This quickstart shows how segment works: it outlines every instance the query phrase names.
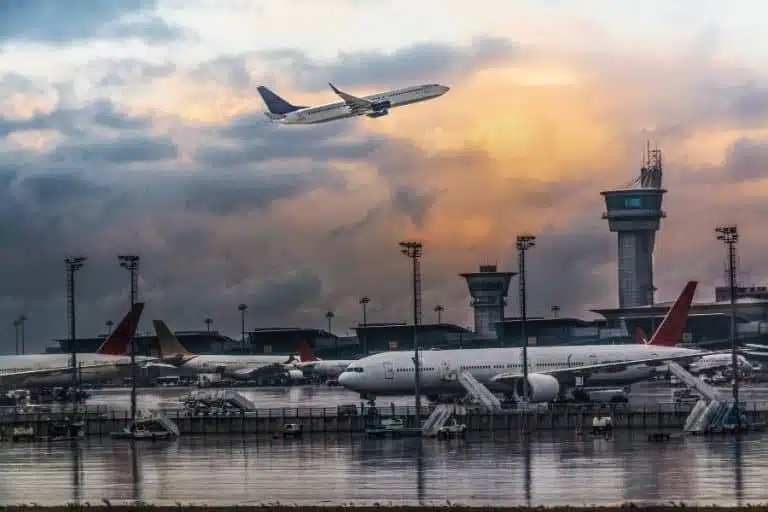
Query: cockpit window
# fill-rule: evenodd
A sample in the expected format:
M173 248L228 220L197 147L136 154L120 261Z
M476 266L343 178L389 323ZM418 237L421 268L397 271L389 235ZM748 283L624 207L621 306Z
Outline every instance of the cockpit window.
M361 373L363 372L363 368L361 367L350 367L346 368L345 372L350 372Z

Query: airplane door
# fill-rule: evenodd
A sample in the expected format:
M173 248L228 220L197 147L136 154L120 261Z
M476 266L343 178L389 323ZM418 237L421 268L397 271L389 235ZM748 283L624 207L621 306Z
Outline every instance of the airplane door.
M593 365L597 364L597 356L593 354L589 356L589 358L590 364Z
M394 374L393 365L391 362L385 362L383 363L384 373L384 378L386 379L390 379L390 380L394 378Z
M449 361L441 361L441 380L454 380L456 377L455 373L452 372L451 366Z

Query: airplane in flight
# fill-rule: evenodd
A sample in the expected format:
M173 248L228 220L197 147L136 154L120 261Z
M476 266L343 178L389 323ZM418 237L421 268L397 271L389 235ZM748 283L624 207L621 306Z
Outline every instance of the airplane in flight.
M302 342L299 348L299 361L297 365L305 374L309 374L313 373L328 378L336 378L352 363L357 360L322 360L315 355L308 343Z
M272 355L202 355L189 352L162 320L152 320L157 335L160 357L163 362L173 365L182 371L186 371L196 374L209 374L216 373L239 380L253 379L263 375L276 375L283 374L293 381L298 381L304 379L304 374L297 366L298 360L292 355L288 356Z
M688 365L706 355L722 353L718 351L708 352L686 348L645 344L534 346L528 348L528 402L549 402L560 397L562 392L570 388L586 386L622 386L648 379L655 375L658 367L670 361ZM491 392L504 394L509 400L519 401L523 394L523 380L524 376L522 347L425 351L420 353L420 385L423 394L433 400L445 395L463 396L467 392L457 378L459 373L467 372ZM412 352L408 351L391 351L368 356L350 364L338 379L340 385L359 393L362 399L373 401L379 396L413 394L415 371ZM683 292L664 318L655 336L659 338L680 337L689 311L692 294Z
M362 97L358 97L342 91L329 82L330 87L343 101L314 106L297 106L293 105L264 86L259 86L257 89L268 110L265 114L271 121L275 121L285 124L315 124L364 115L371 118L376 118L388 115L389 109L440 97L451 89L447 86L436 84L425 84L393 90Z
M126 355L130 341L134 335L144 308L144 302L137 302L134 306L123 318L95 353L77 353L78 371L83 382L109 379L123 375L130 366L130 357ZM71 354L37 354L0 356L0 388L24 388L61 385L68 386L72 380ZM140 364L156 359L137 356L136 361Z

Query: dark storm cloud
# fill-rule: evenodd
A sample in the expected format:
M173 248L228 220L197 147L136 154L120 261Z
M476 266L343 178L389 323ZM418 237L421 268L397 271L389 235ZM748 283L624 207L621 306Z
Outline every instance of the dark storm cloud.
M275 201L294 198L310 191L325 187L343 188L344 184L342 179L333 175L326 170L317 168L299 173L284 172L271 176L266 176L253 173L237 173L227 172L187 178L182 189L187 210L212 213L216 215L225 216L265 209Z
M52 160L56 162L61 162L89 164L108 163L120 164L136 162L147 162L163 160L174 158L179 154L174 142L168 137L135 136L106 140L97 140L84 143L67 143L56 148L50 155Z
M396 186L393 192L393 205L396 210L408 216L416 227L422 227L426 219L427 214L437 199L437 194L433 192L423 192L413 187L403 186Z
M39 130L56 130L66 135L75 136L81 136L89 132L93 125L98 125L118 130L126 130L146 128L152 123L148 118L123 114L117 110L114 104L106 100L100 100L84 107L76 109L64 107L59 107L49 112L39 112L29 118L15 119L0 116L0 138L5 137L15 132L19 132Z
M38 42L55 44L88 39L121 39L132 37L153 41L164 41L178 37L180 32L160 19L152 17L134 17L155 10L156 0L65 0L8 0L0 4L0 45L4 42L15 41ZM129 20L124 20L124 16L130 16Z
M768 178L768 141L744 138L740 138L731 144L726 153L726 157L724 178L732 182L746 182Z

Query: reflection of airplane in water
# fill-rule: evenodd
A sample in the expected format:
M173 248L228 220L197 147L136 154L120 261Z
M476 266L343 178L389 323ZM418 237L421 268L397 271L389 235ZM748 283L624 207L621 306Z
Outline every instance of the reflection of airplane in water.
M304 375L296 366L297 361L295 356L247 355L200 355L189 352L162 320L154 320L153 324L157 334L160 356L165 363L169 363L182 370L187 370L197 374L219 373L223 376L241 380L255 379L264 376L283 375L294 381L304 379Z
M77 355L78 373L83 382L98 380L107 380L121 375L129 368L130 357L126 355L129 343L134 334L145 304L138 301L121 321L115 329L104 341L96 353L81 353ZM0 387L23 387L32 388L36 387L69 385L72 381L71 354L30 354L20 355L0 356ZM139 356L137 360L140 364L157 359Z
M649 379L655 375L658 367L671 360L686 365L712 352L676 347L636 344L616 345L585 345L534 347L528 348L528 372L527 401L532 402L548 402L558 399L564 391L572 387L591 386L624 386ZM512 400L519 400L522 395L524 373L522 348L457 349L420 352L421 393L436 398L442 395L465 395L466 391L458 376L466 372L492 392L502 393ZM373 400L378 396L412 394L414 390L414 364L411 351L392 351L365 357L349 365L339 378L340 385L360 393L362 398ZM692 295L687 287L663 319L655 336L680 338L690 306Z

